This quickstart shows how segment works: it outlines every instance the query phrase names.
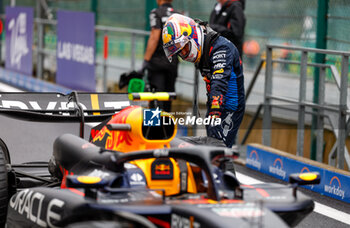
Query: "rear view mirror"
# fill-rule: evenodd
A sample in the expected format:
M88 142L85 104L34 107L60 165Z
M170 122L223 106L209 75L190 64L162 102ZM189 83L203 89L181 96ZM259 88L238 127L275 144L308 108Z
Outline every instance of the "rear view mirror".
M310 185L319 184L321 179L320 176L321 175L317 172L308 172L306 173L295 173L290 175L289 178L289 183L293 184L302 185Z
M106 180L96 176L83 176L73 175L70 175L66 176L66 183L67 187L76 188L84 188L85 190L85 197L95 199L97 198L97 193L95 189L96 188L101 188L109 184L108 180Z

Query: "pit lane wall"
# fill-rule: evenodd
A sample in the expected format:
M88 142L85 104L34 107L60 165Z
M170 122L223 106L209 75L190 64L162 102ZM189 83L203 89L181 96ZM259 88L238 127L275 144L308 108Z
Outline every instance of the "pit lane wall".
M38 92L57 92L65 94L72 92L72 90L65 87L37 79L27 75L12 71L6 70L5 69L0 67L0 81L7 84L25 90L23 91Z
M350 203L350 173L346 171L335 168L334 167L317 162L268 147L258 144L249 144L247 148L246 166L252 169L272 176L287 182L289 181L289 175L293 173L314 172L319 172L321 176L321 182L319 185L309 186L302 186L302 187L345 202Z

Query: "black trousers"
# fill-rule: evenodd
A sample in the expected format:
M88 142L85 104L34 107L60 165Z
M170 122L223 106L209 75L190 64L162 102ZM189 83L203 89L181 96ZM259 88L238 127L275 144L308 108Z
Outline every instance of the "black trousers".
M148 72L148 79L151 89L152 92L175 92L175 85L177 74L177 68L171 67L173 68L158 70L153 70L149 69ZM164 111L169 112L171 111L171 101L159 101L157 102L151 102L150 106L152 107L150 108L156 108L157 106Z

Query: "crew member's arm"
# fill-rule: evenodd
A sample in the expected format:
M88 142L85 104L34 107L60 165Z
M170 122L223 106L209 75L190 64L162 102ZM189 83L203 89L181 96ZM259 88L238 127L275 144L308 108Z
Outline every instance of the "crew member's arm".
M149 62L156 49L159 41L162 30L157 28L152 28L151 31L150 36L148 40L146 51L144 56L144 60Z
M150 20L151 32L148 41L145 54L144 55L144 59L142 67L142 71L145 71L149 66L149 62L151 59L158 45L159 40L161 36L162 28L162 23L160 18L157 14L155 9L153 10L152 10L149 16Z

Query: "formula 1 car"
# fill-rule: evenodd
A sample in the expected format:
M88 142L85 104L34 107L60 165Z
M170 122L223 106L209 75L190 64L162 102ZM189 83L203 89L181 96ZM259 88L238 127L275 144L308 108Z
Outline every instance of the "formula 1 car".
M117 227L131 226L142 227L209 227L294 226L313 210L314 204L312 200L296 190L298 185L319 183L319 175L314 173L291 175L289 186L275 184L241 185L233 172L227 169L226 164L236 153L229 148L194 145L180 139L176 139L176 127L171 116L165 113L160 114L162 119L160 126L144 126L143 121L143 108L139 106L130 106L125 99L127 94L91 94L74 92L70 95L29 93L23 94L1 94L1 114L21 119L47 121L81 121L80 137L70 134L65 134L57 138L54 143L52 159L47 164L35 163L16 165L11 163L10 154L4 141L0 145L0 221L10 227L82 227L87 224L91 227L100 227L104 226ZM65 108L45 110L39 109L21 110L17 107L32 108L34 98L40 101L36 107L49 107L48 103L53 99L60 104L65 104ZM102 122L92 129L89 142L84 139L84 122ZM38 175L37 169L48 169L50 173L49 178L45 175ZM12 102L20 97L23 103ZM150 99L154 99L153 94L146 94ZM16 105L17 109L10 105L9 101ZM132 96L142 98L145 94ZM8 208L3 206L8 201ZM169 95L161 94L163 98ZM98 104L103 104L102 109Z

